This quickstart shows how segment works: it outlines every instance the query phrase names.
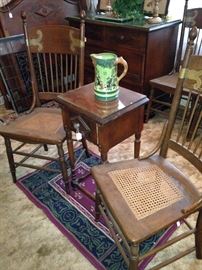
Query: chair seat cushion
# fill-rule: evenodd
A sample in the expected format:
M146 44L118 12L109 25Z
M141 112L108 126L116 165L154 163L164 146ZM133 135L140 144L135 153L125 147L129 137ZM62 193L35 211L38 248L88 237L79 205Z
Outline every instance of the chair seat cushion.
M160 230L168 227L177 220L181 219L183 215L181 210L192 205L192 203L198 200L200 196L198 192L195 188L185 176L181 174L179 170L167 161L159 156L156 156L143 161L135 160L125 161L97 166L92 168L92 174L107 206L124 234L128 241L137 243L146 239Z
M25 141L26 140L31 143L39 143L56 144L65 141L65 132L63 126L61 111L59 108L37 108L32 112L21 116L5 125L0 125L0 134L7 137L21 141Z

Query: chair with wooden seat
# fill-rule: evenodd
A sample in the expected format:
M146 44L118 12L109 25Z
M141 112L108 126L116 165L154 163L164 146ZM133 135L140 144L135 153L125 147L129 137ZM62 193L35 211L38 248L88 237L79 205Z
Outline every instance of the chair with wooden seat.
M192 55L193 47L193 41L197 31L194 27L190 33L190 39L179 76L175 93L168 121L162 134L160 142L157 149L150 155L144 158L105 164L93 167L92 174L95 180L97 186L96 199L96 219L98 220L101 213L104 218L111 234L130 270L137 270L140 262L144 259L153 255L167 247L193 234L195 235L195 244L186 250L181 251L176 255L158 264L150 269L159 269L168 264L195 250L197 259L202 259L202 197L197 188L188 177L168 160L167 155L168 149L175 151L202 172L202 63L202 56L196 56ZM188 229L165 243L152 249L145 254L140 254L140 244L145 240L179 222L183 222ZM187 140L187 133L196 113L197 113L197 120L190 140ZM198 212L198 215L195 228L187 221L187 217ZM189 91L186 102L181 103L181 94L184 86ZM195 101L191 115L189 110L190 102L193 102L192 94ZM181 118L175 117L180 109ZM155 151L160 150L159 154Z
M188 0L186 0L182 25L180 38L179 45L177 53L175 65L173 69L170 74L156 78L150 80L150 88L151 86L149 101L146 112L146 117L145 121L147 122L152 114L153 113L157 112L167 116L170 109L176 86L178 77L178 73L181 65L181 60L183 57L185 49L187 45L188 37L188 33L191 27L195 25L198 29L198 32L193 53L197 55L202 55L202 8L198 8L190 9L187 8ZM186 88L183 93L186 97Z
M4 136L8 159L12 176L14 182L16 182L16 168L19 166L62 173L63 178L65 185L66 191L70 193L70 188L68 178L67 166L64 155L63 144L66 138L66 133L64 129L61 110L58 106L45 106L47 102L52 101L60 94L83 85L84 77L84 50L85 42L84 29L85 31L84 11L82 14L80 29L74 28L67 25L43 25L29 29L27 26L26 15L22 13L24 32L26 43L30 74L31 84L33 95L31 108L22 115L19 115L14 121L10 121L6 124L0 126L0 135ZM59 158L54 158L37 152L42 145L48 151L47 145L56 145ZM51 161L58 160L60 165L59 170L52 169L45 165L40 166L43 160L47 160ZM40 165L34 165L34 161L28 163L24 162L29 158L36 158L41 159ZM30 154L24 147L25 144L30 144L37 146ZM75 125L78 130L80 124L80 119L73 118L72 131ZM21 144L13 150L12 144L13 139ZM81 140L85 149L87 150L87 147L84 135ZM19 161L19 155L24 157Z

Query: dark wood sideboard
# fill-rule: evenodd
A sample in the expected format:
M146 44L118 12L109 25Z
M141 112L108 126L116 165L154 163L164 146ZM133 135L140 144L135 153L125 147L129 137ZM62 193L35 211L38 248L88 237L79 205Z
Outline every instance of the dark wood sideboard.
M174 61L177 41L178 29L180 22L179 20L170 22L166 22L156 25L151 25L147 24L141 25L137 25L132 22L118 23L86 18L86 39L87 37L85 56L85 83L91 83L94 79L94 68L90 56L91 53L97 53L107 51L114 52L119 56L123 56L127 62L129 67L127 75L121 80L120 85L135 91L146 94L148 95L149 89L149 80L162 75L168 74L172 69ZM79 27L79 17L67 17L67 19L72 26Z

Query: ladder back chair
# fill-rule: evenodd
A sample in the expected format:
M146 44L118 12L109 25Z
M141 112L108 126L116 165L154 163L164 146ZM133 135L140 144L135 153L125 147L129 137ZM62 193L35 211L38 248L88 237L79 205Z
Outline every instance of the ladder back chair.
M32 102L30 109L23 114L18 116L14 121L10 121L6 124L0 126L0 135L4 136L7 155L13 180L16 183L16 167L21 166L28 167L34 169L39 169L56 172L62 172L65 187L67 192L70 192L70 188L68 178L67 166L64 155L63 144L66 138L66 134L63 125L61 109L57 106L44 106L48 101L54 101L58 94L68 91L83 85L84 77L84 54L85 38L84 34L85 30L84 12L82 12L80 29L74 28L67 25L43 25L29 29L26 20L26 14L22 13L23 26L28 58L31 84L32 91L33 95ZM59 170L51 169L45 165L41 166L31 164L25 161L30 157L39 159L52 161L55 160L59 161L60 166ZM58 158L36 153L42 145L47 152L48 149L47 145L57 145ZM30 153L24 148L25 144L32 144L37 147ZM81 120L74 118L72 128L74 131L74 123L78 131ZM15 148L11 145L13 140L17 141L21 144ZM87 147L84 135L81 140L87 152ZM19 155L23 158L19 161Z
M197 36L193 53L197 55L202 55L202 8L197 8L191 9L187 9L188 1L186 0L184 11L183 21L182 23L181 34L174 67L170 74L156 78L150 80L150 85L151 89L150 94L148 106L146 112L146 123L150 117L152 112L157 112L162 114L166 116L168 115L167 110L170 110L171 104L174 94L177 82L178 74L181 64L181 60L183 57L188 40L188 34L191 27L196 26L198 30ZM185 88L182 94L186 96L186 90Z
M96 219L99 220L100 212L109 227L111 234L130 270L137 270L140 262L144 259L154 255L158 252L194 233L196 244L184 251L179 250L178 254L152 267L151 269L160 269L166 265L196 250L196 257L202 260L202 196L196 187L187 176L166 158L168 149L171 149L186 159L202 173L202 60L202 56L197 56L191 55L193 50L193 41L198 32L194 27L190 33L190 40L179 75L176 89L168 121L162 134L161 140L158 146L151 154L144 158L105 164L93 167L92 174L95 180L97 186L96 199ZM153 248L145 254L140 254L140 244L145 240L156 234L160 231L166 229L179 222L184 222L185 226L187 230L181 234L176 236L165 243ZM187 133L194 118L197 113L197 119L191 139L187 140ZM196 225L194 229L187 220L189 216L197 212L198 214ZM181 104L181 94L184 86L189 90L187 101ZM190 113L189 108L192 98L194 94L194 103L192 112ZM180 121L176 116L179 109L182 117ZM156 150L160 150L158 155Z

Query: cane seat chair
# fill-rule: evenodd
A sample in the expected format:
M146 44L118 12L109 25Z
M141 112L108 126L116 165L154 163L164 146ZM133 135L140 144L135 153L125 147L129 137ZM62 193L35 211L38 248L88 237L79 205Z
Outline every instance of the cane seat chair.
M64 129L61 110L58 106L45 106L49 101L53 101L57 95L69 90L79 87L83 84L84 77L84 48L85 42L84 31L85 27L84 16L82 12L81 24L79 29L64 25L43 25L29 29L26 20L26 14L22 12L22 17L29 65L31 84L33 95L31 108L22 115L19 115L14 121L10 121L6 124L0 126L0 135L4 136L7 155L13 180L16 183L16 167L22 166L31 168L56 172L62 172L63 179L65 184L66 191L70 193L70 186L69 186L67 166L64 155L63 144L66 138L66 133ZM48 150L47 145L56 145L59 158L55 158L44 154L36 153L42 145L44 150ZM58 160L60 165L58 170L49 168L45 165L40 166L43 160ZM26 162L29 157L41 159L40 165L34 165L34 161ZM27 143L37 147L30 153L24 148ZM80 120L73 118L72 128L74 131L74 125L80 125ZM12 145L13 140L21 143L15 149ZM84 135L82 139L83 146L87 149ZM23 157L19 162L19 155Z
M96 219L98 220L101 213L109 227L111 234L114 239L130 270L134 270L138 269L138 264L144 259L179 241L192 234L195 234L195 245L187 250L180 251L180 249L178 254L154 266L150 269L160 269L164 266L182 257L196 249L196 257L202 260L202 196L191 180L178 169L166 158L168 149L172 149L191 163L202 173L202 132L201 128L202 116L202 56L197 56L191 55L193 48L193 40L196 33L196 29L191 30L189 46L186 52L181 71L179 75L178 81L168 121L162 134L159 151L158 155L155 150L150 156L144 158L99 165L92 168L92 174L95 180L97 186L96 199ZM139 249L141 242L156 234L160 231L168 228L173 224L178 224L183 221L188 231L176 236L160 246L153 248L147 254L139 255ZM186 135L193 120L196 112L198 115L193 134L189 141L186 140ZM189 216L198 211L198 216L195 229L186 219ZM185 104L180 102L182 89L186 86L189 91L188 97ZM195 102L192 113L190 115L188 108L190 104L192 94L195 94ZM182 116L180 121L176 116L178 110L180 110Z
M150 80L150 88L151 86L149 101L148 106L146 112L146 123L153 112L153 113L157 112L163 114L164 116L168 116L168 112L171 106L171 104L174 94L177 82L179 69L180 69L181 63L188 40L188 34L191 27L196 26L198 29L198 31L193 54L200 55L202 54L202 8L197 8L191 9L187 9L188 1L186 0L183 19L179 44L177 52L175 64L173 69L170 74L166 75ZM185 88L182 94L186 96L186 90Z

